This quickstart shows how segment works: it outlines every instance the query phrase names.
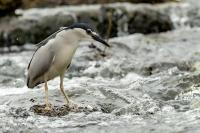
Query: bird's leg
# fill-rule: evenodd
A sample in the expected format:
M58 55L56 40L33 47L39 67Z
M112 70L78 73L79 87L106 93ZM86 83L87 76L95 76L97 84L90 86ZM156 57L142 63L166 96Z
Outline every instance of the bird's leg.
M44 85L45 89L45 103L46 105L45 110L51 110L50 105L48 99L48 87L47 82L46 80Z
M64 95L66 104L68 105L69 103L69 98L67 94L65 93L64 88L63 81L64 75L61 75L60 78L60 90L63 95Z

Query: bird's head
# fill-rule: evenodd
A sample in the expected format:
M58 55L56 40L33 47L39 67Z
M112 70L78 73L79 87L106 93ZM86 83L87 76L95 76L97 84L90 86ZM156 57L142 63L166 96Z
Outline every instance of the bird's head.
M90 26L84 23L77 23L72 25L66 28L69 29L70 29L74 31L81 39L82 40L92 41L94 40L99 42L103 44L108 47L110 47L110 45L99 36Z

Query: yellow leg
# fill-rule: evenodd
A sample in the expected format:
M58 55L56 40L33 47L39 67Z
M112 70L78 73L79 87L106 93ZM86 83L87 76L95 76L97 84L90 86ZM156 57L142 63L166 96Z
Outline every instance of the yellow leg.
M60 78L60 90L63 95L65 99L66 104L68 105L69 103L69 98L67 94L65 93L64 88L63 81L64 75L61 75Z
M45 89L45 101L46 107L45 108L46 110L50 110L51 109L50 106L48 99L48 86L46 80L44 85Z

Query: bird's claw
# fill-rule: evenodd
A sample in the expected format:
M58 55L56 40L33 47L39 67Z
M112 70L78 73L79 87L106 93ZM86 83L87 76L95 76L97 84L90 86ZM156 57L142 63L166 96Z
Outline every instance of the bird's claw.
M44 109L45 111L49 111L52 110L51 104L46 104L46 107Z
M53 109L47 106L43 109L46 111L49 111Z

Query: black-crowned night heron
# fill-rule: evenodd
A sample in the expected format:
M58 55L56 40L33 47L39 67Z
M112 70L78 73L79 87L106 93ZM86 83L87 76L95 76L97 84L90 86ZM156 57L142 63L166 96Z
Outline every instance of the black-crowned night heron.
M64 27L47 38L41 42L39 43L39 47L33 55L31 60L28 66L28 71L27 84L28 88L33 88L38 85L42 83L44 83L45 93L45 97L46 109L50 109L50 106L48 100L48 88L47 81L48 81L58 76L60 76L60 88L61 92L64 96L67 104L69 103L69 99L67 95L64 90L63 81L65 71L69 68L72 58L80 42L86 40L91 41L95 40L109 47L108 43L107 43L96 34L92 28L85 24L81 23L77 23L68 27Z

